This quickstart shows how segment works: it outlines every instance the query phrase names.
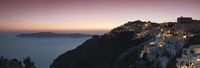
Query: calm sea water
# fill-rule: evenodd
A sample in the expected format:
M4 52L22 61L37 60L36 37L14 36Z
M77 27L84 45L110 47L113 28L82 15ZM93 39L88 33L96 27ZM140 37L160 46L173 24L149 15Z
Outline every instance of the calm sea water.
M39 68L49 68L49 66L53 61L55 59L60 55L64 53L69 50L73 49L80 45L88 39L91 37L79 38L45 38L23 38L15 37L15 36L20 33L0 33L0 56L3 56L10 59L15 58L16 58L22 61L25 57L30 56L32 61L34 62L36 67Z

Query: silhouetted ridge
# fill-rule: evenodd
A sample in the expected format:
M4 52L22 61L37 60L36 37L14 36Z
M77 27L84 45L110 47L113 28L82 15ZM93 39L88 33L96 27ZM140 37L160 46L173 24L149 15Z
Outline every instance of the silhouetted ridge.
M19 37L75 37L73 38L82 37L91 37L91 35L89 34L73 33L65 34L54 33L52 32L40 32L36 33L23 33L16 36Z

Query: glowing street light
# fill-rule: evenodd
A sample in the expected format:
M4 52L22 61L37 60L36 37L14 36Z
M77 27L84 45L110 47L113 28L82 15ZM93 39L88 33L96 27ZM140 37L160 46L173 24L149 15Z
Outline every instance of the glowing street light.
M195 35L191 34L191 38L192 37Z
M163 30L164 29L161 29L161 33Z

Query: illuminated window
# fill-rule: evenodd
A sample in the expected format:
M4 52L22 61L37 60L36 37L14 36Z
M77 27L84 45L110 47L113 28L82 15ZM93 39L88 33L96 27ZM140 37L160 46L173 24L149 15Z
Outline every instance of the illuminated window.
M149 26L147 25L149 24L145 24L145 27Z
M178 32L175 33L178 34Z
M183 39L186 39L188 37L185 35L184 34Z
M198 56L197 61L200 61L200 58Z

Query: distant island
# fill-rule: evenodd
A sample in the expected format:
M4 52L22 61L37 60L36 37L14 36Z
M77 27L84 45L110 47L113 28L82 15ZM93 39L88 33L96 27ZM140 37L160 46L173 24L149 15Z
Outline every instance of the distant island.
M73 38L86 37L90 37L93 35L88 34L74 33L63 34L50 32L39 32L37 33L22 33L16 36L17 37L69 37Z

